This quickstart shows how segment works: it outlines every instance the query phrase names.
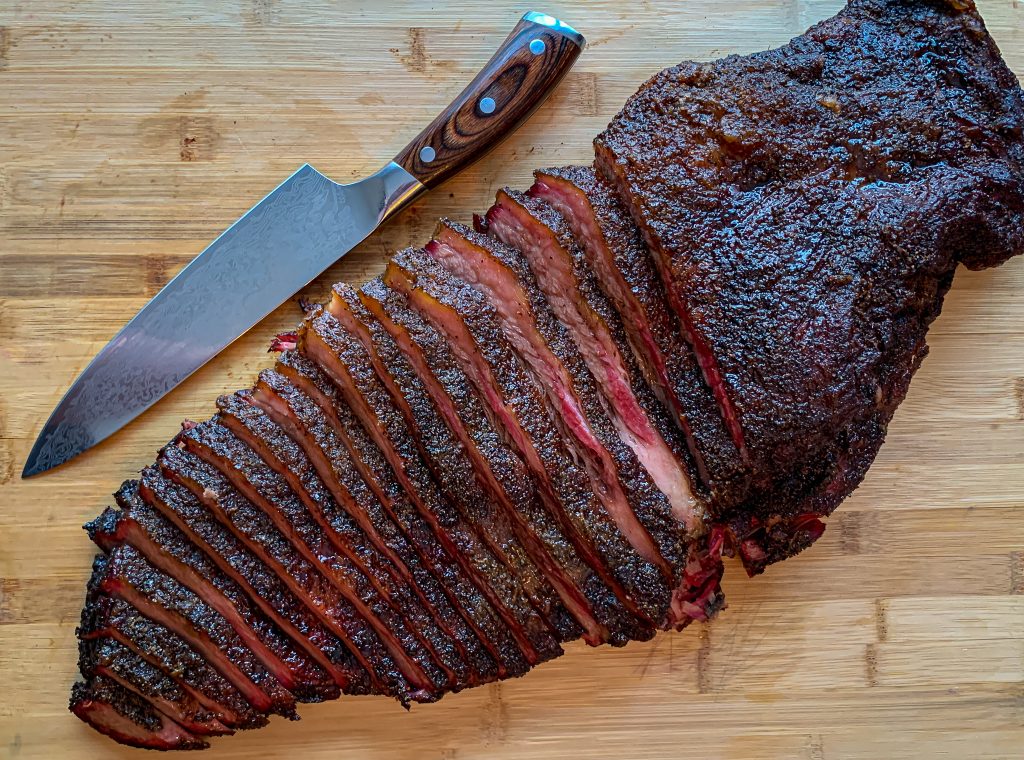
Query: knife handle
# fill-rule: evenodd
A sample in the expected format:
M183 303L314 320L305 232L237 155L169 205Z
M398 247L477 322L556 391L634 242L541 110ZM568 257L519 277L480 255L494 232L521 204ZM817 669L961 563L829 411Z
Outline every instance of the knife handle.
M581 52L585 43L583 36L559 20L542 13L530 12L525 14L498 50L476 77L442 113L393 159L428 188L433 188L479 159L518 127L546 98L571 67Z

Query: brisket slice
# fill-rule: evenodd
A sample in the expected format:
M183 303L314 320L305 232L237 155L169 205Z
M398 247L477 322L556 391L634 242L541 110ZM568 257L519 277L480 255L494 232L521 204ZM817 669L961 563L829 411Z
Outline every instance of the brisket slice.
M268 713L276 713L294 718L294 699L268 671L247 644L221 615L186 588L148 563L142 555L131 546L123 544L114 548L109 554L96 583L101 592L119 598L133 606L143 615L175 632L183 638L240 691L255 709Z
M183 639L167 628L145 617L125 601L102 593L98 587L109 558L100 554L96 559L77 635L83 640L109 638L121 644L173 680L226 726L244 729L261 727L267 723L266 715L254 709L240 692Z
M75 683L72 690L69 708L75 715L98 731L125 745L147 749L168 750L204 749L208 747L207 742L191 733L167 716L159 712L151 703L110 678L97 676L84 683Z
M521 674L532 665L561 651L542 620L530 606L518 583L488 550L474 526L459 509L460 504L449 501L436 486L421 456L431 463L439 456L459 454L449 435L445 451L437 451L432 458L422 439L423 434L441 435L446 429L441 421L434 418L430 428L410 423L395 404L408 404L407 392L415 390L413 386L401 389L404 395L393 399L376 375L369 356L357 337L345 331L337 319L322 310L306 321L300 337L300 350L318 363L332 380L393 469L407 496L447 551L456 561L503 623L509 637L500 648L501 661L510 674ZM430 402L421 388L414 400L421 414L433 414ZM471 473L459 479L465 483L473 483ZM410 371L408 381L416 379ZM435 466L434 475L442 475Z
M568 334L549 309L522 254L503 243L445 219L438 229L437 237L425 250L448 270L484 294L501 319L507 338L547 392L548 404L570 445L587 467L596 491L614 521L639 554L659 568L666 582L665 599L685 561L686 545L683 527L673 518L667 499L656 487L618 436L604 411L595 383Z
M263 371L251 397L257 406L266 413L265 421L277 423L297 441L301 442L301 449L308 454L321 478L335 497L336 503L332 500L330 518L337 531L345 533L353 551L361 556L364 569L375 589L396 615L403 618L407 626L444 674L446 689L459 681L452 667L463 668L450 640L440 630L409 588L395 579L391 563L371 546L350 513L365 513L376 506L369 503L375 498L353 465L346 451L328 424L320 407L276 371ZM281 452L282 446L276 446L263 457L268 461L287 456L293 466L302 452ZM295 473L280 461L281 472ZM449 666L448 658L442 651L454 657ZM346 504L346 509L339 508L337 504Z
M156 467L149 467L142 471L139 484L139 494L147 506L160 513L240 586L266 616L275 622L302 650L305 654L322 668L345 693L360 693L366 691L365 674L342 641L328 631L279 578L214 517L192 493L164 477ZM138 520L139 509L131 513Z
M131 544L151 564L189 589L225 618L279 682L301 701L321 701L336 698L340 692L326 672L293 646L277 626L253 606L247 594L231 577L223 573L207 555L140 498L138 481L127 481L115 496L122 510L108 510L85 527L91 538L108 553L121 543Z
M581 630L587 640L596 645L606 641L609 633L580 588L590 571L582 565L538 503L534 485L519 457L507 447L489 421L477 397L442 336L408 308L403 297L375 279L360 291L361 301L405 357L407 364L416 374L434 405L434 410L462 448L474 474L481 499L466 500L476 505L474 521L482 527L482 534L490 538L492 548L524 588L534 605L561 637L578 636ZM568 618L574 622L561 631L556 621Z
M336 587L309 562L281 532L272 520L241 493L217 470L196 455L169 445L162 452L159 462L164 474L173 481L187 488L257 557L273 571L320 621L323 625L343 642L367 675L371 693L384 693L400 699L409 699L409 686L384 647L364 619L360 617Z
M596 142L598 168L616 184L653 253L673 307L681 319L726 418L739 420L754 475L766 476L765 492L739 512L721 517L735 527L747 567L755 572L806 544L783 529L778 541L769 540L777 527L831 512L859 483L883 440L887 424L927 350L924 335L940 307L958 261L973 268L997 264L1024 248L1024 140L1024 99L970 0L886 2L854 0L841 12L780 49L703 64L685 62L656 75L631 99ZM768 531L769 541L756 534L742 544L747 527Z
M552 313L570 334L600 393L604 409L621 439L669 502L672 515L693 536L704 531L704 506L698 502L685 462L690 454L677 430L644 381L628 348L621 320L599 289L565 221L555 209L540 199L507 188L497 193L496 203L487 211L486 222L489 233L522 253Z
M351 619L366 626L368 634L373 635L390 654L390 658L412 690L412 698L429 701L437 686L434 677L443 681L443 676L433 671L432 664L403 622L384 602L354 561L338 552L284 481L250 448L229 430L214 420L184 431L180 438L188 450L221 472L240 494L263 513L289 545L334 591L336 601L345 608ZM276 435L285 436L284 431L276 427Z
M232 730L219 721L214 713L205 707L187 691L156 667L145 660L129 648L110 638L79 639L79 670L87 680L99 676L110 680L143 699L187 731L198 736L233 734Z
M595 574L583 587L589 599L600 599L610 592L626 615L618 614L618 625L609 625L610 642L617 643L653 636L652 622L656 621L663 600L653 600L644 585L653 566L643 561L622 536L592 492L587 474L574 462L559 434L546 415L542 395L505 340L496 316L481 294L452 276L421 250L401 251L389 265L383 280L403 296L414 310L445 337L452 354L480 400L484 412L499 437L519 455L549 517Z
M409 501L385 458L356 419L334 384L314 363L294 350L279 356L276 368L319 405L354 465L376 498L368 500L363 510L352 516L378 535L379 550L391 557L405 584L414 591L454 644L463 661L469 668L469 683L486 683L498 676L497 651L467 607L485 606L459 600L479 599L471 584L450 556L446 554L430 528ZM459 682L466 682L460 672Z
M738 426L732 436L704 382L694 352L679 328L678 319L670 309L653 260L637 228L609 182L589 167L575 166L537 171L530 193L552 204L566 219L604 293L618 311L631 348L647 380L684 433L699 475L715 504L740 502L747 495L750 475L737 446L742 439Z

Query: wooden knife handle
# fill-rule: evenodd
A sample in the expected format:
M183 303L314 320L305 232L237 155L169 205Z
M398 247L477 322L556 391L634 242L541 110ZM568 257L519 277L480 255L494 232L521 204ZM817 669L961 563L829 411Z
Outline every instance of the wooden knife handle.
M583 36L554 17L532 11L524 16L481 71L450 105L393 160L429 188L433 188L479 159L513 131L541 104L567 72L580 54L585 43Z

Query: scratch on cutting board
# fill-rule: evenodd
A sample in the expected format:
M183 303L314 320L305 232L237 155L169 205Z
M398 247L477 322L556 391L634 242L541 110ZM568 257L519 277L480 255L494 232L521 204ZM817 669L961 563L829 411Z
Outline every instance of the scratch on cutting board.
M876 632L876 637L879 642L883 642L887 641L888 635L887 619L888 611L888 600L879 598L875 600L875 615L874 613Z
M877 645L869 643L865 647L865 662L867 686L874 687L878 685L878 671L877 658L878 654Z
M1024 378L1017 378L1014 383L1014 394L1017 410L1016 416L1018 420L1024 421Z
M1015 595L1019 595L1024 594L1024 552L1017 552L1010 553L1010 594Z
M8 58L11 45L10 38L10 30L6 27L0 26L0 70L7 68L8 64Z

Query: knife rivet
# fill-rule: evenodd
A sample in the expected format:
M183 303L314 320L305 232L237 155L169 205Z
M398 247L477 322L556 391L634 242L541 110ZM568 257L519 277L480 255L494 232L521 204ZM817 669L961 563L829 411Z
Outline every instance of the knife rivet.
M534 55L538 55L544 52L546 47L545 42L539 38L531 41L529 45L529 49Z
M496 107L495 99L488 97L484 97L479 102L479 108L482 113L487 114L493 113Z
M435 159L436 155L434 148L428 145L422 148L419 153L420 160L424 163L429 163Z

